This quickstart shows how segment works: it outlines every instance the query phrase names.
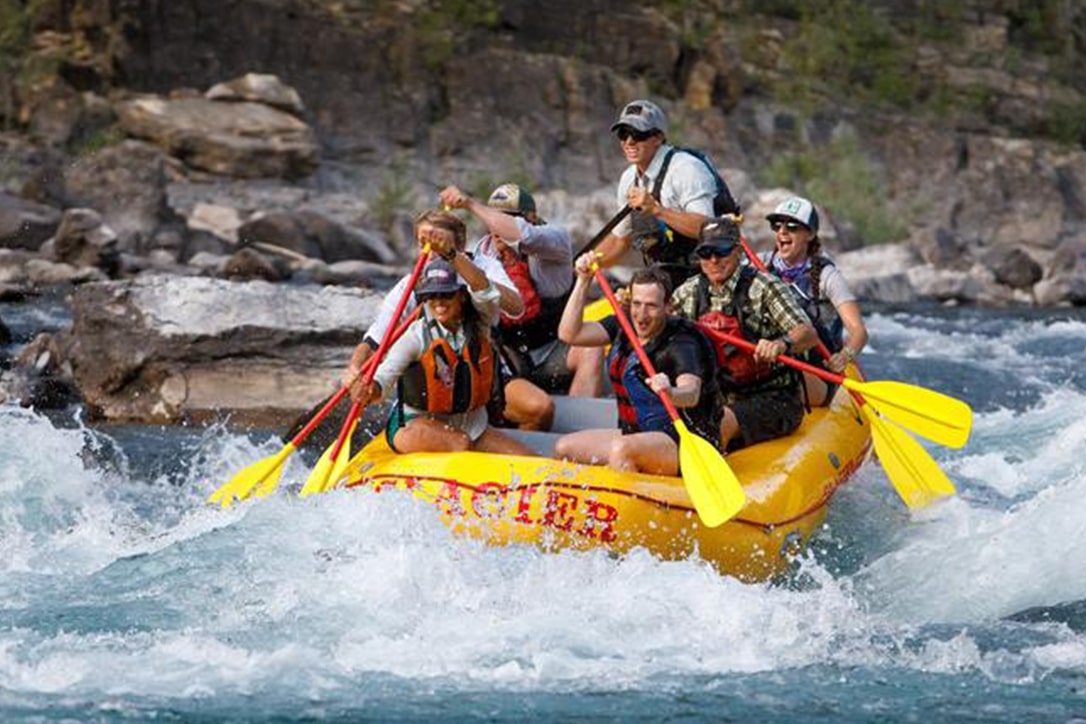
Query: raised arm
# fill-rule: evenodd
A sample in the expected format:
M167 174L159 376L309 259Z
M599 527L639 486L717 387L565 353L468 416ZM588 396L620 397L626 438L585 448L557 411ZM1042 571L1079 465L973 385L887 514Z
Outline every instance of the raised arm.
M583 317L591 277L585 275L578 271L578 275L559 324L558 335L561 341L572 346L593 347L605 346L610 343L610 339L605 328L597 322L584 322Z

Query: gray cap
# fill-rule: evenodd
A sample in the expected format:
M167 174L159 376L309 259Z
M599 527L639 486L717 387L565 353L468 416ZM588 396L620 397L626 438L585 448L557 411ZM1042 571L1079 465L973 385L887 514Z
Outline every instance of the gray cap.
M616 132L621 126L628 126L642 132L656 131L667 132L667 117L661 108L650 100L635 100L625 105L618 119L611 127L611 132Z

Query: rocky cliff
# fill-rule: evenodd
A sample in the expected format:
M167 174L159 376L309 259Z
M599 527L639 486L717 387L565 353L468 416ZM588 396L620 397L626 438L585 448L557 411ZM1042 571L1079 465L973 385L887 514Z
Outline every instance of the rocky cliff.
M433 200L434 185L452 181L480 192L499 180L519 180L547 193L548 211L587 232L606 217L608 190L622 164L606 128L623 101L645 95L659 100L672 115L672 139L709 150L749 211L749 234L766 241L759 217L781 187L812 196L832 221L830 246L839 252L865 245L904 242L907 293L968 302L1086 302L1086 81L1086 8L1068 0L826 0L694 0L630 4L607 0L335 0L4 0L0 115L7 129L2 185L23 202L55 207L90 206L114 227L135 217L95 197L113 168L127 163L130 194L141 191L141 226L120 231L121 250L186 264L198 252L229 253L238 229L254 216L305 204L347 233L397 241L406 215ZM218 85L252 73L278 77L286 91ZM300 253L320 245L303 221L289 219L298 240L284 245ZM211 233L192 217L231 216L224 233ZM25 236L13 232L4 245L26 249ZM154 147L123 147L125 137L149 140ZM73 179L72 166L99 171ZM164 176L158 186L135 180ZM40 205L25 212L39 220Z

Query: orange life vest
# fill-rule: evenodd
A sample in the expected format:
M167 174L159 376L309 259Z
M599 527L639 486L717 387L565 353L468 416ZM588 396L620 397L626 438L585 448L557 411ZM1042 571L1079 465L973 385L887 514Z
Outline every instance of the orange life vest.
M466 326L467 340L460 352L456 352L448 340L430 335L430 325L437 322L423 321L429 344L419 359L408 367L399 382L399 395L401 403L436 414L464 413L485 406L491 398L495 384L497 360L493 347L488 337L477 333L478 324L470 323Z

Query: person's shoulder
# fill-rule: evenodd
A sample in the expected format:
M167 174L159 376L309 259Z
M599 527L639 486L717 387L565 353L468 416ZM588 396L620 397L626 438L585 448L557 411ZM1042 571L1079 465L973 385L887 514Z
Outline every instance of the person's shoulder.
M699 283L700 275L694 274L688 278L675 288L672 294L672 301L685 298L695 293Z
M675 147L675 151L671 160L671 167L675 169L694 174L705 175L712 179L712 173L705 161L689 149Z

